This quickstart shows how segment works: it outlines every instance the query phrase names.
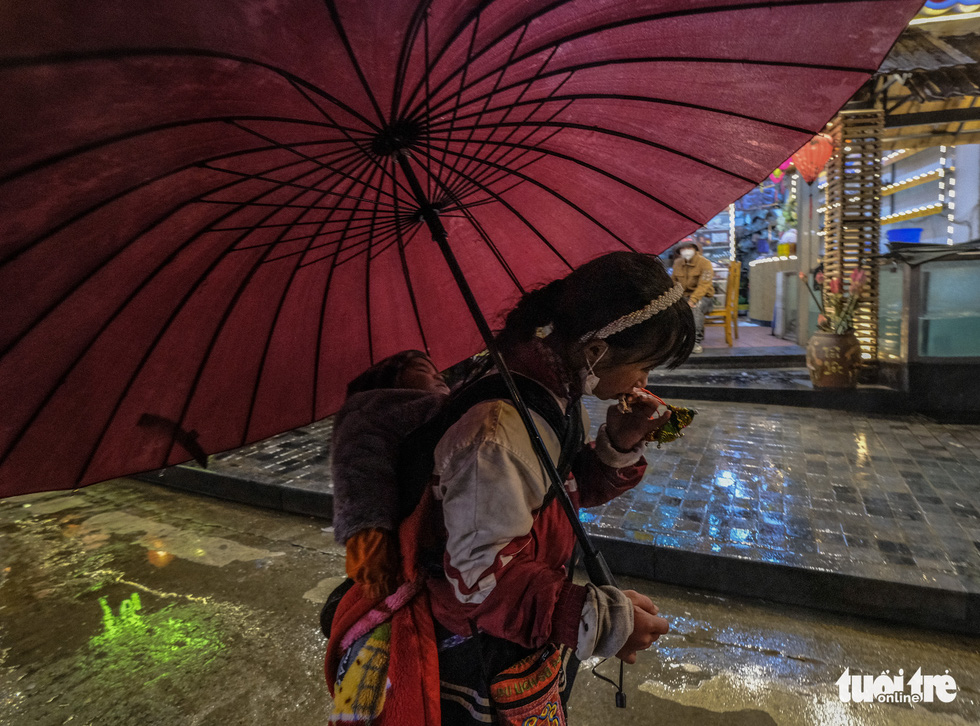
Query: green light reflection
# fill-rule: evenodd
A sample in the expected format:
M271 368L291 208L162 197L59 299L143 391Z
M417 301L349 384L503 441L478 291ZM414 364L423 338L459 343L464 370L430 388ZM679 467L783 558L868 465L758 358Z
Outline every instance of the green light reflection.
M135 676L148 683L167 676L179 670L183 676L206 667L224 647L221 634L199 607L170 605L157 612L145 613L138 592L121 602L115 613L105 597L98 599L102 610L104 631L92 637L88 644L97 660L99 670L110 674Z

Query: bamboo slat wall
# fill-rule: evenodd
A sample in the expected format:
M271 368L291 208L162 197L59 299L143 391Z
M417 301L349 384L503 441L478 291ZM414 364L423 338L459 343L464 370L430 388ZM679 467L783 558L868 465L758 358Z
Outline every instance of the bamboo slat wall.
M880 230L880 205L881 143L883 131L883 112L879 110L844 111L837 116L830 132L835 142L835 153L827 165L827 180L825 222L824 295L830 279L841 276L846 290L851 272L859 266L869 275L855 315L854 328L862 347L862 357L866 367L873 367L877 358L878 296L877 265L872 263L879 250Z

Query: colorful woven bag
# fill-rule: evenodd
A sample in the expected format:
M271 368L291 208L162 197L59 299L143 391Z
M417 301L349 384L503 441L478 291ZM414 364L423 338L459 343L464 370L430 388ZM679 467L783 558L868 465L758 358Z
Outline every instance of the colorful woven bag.
M550 644L522 659L493 678L490 685L490 694L498 713L500 723L506 726L565 726L566 720L560 697L565 683L564 660L562 648Z

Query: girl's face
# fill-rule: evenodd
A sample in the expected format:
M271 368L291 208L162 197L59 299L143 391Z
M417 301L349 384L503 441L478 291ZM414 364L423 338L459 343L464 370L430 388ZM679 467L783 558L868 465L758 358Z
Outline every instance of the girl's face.
M612 355L615 351L611 350L594 366L594 374L599 377L599 382L593 390L593 395L602 400L613 400L622 395L632 393L633 388L645 388L650 370L654 367L655 361L648 358L630 362L628 357L625 362L615 363L616 358ZM613 361L605 365L605 358L613 357Z
M400 387L428 391L434 393L442 393L447 394L451 391L442 376L435 367L431 360L426 357L419 357L410 361L398 376L397 382Z

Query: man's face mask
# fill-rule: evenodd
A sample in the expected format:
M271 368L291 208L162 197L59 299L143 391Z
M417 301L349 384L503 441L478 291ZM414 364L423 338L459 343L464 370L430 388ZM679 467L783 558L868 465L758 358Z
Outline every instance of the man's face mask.
M681 257L688 261L689 261L694 257L696 250L692 248L688 247L689 248L682 249L680 252Z

